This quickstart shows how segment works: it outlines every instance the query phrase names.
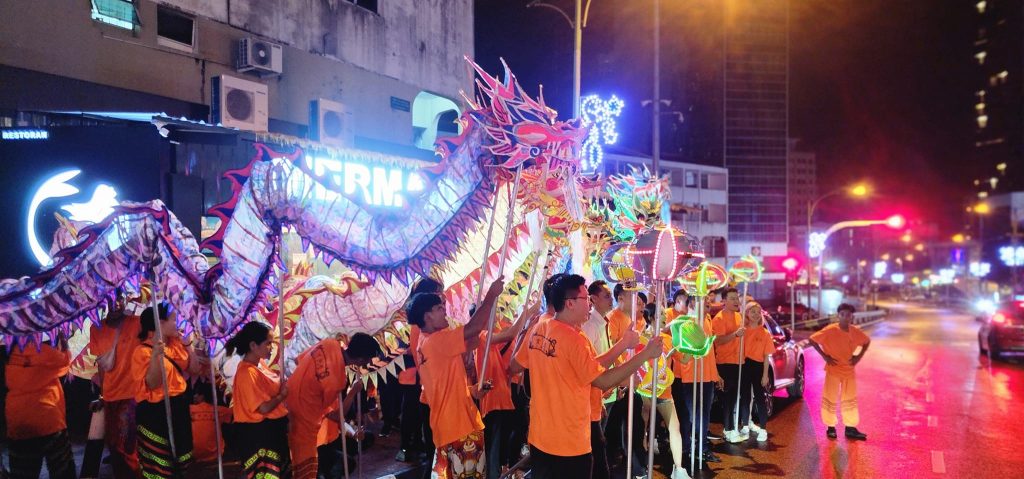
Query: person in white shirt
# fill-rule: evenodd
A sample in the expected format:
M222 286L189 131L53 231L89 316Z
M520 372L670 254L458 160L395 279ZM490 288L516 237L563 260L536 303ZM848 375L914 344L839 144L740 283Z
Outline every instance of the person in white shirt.
M613 307L613 303L611 291L606 282L602 280L597 280L588 285L588 294L590 298L591 306L588 320L580 328L590 341L599 356L608 351L612 345L610 340L605 316Z

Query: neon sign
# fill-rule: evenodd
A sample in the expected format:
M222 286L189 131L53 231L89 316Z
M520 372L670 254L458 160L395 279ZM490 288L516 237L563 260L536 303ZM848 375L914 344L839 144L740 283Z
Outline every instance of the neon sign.
M618 136L616 129L616 118L621 115L625 103L614 94L609 100L604 100L596 95L588 95L581 100L581 119L583 124L590 127L587 137L582 146L581 165L584 171L595 171L600 165L603 159L603 145L616 144Z
M20 129L16 130L4 130L0 133L0 137L4 140L45 140L49 139L49 133L47 130L33 129Z
M402 208L408 206L411 198L417 196L425 190L427 183L423 175L414 169L389 166L369 166L361 162L340 160L334 158L306 155L303 160L303 166L306 171L319 179L326 188L317 190L314 194L318 199L329 201L342 194L366 206L381 208Z
M35 219L40 205L46 200L71 196L77 194L80 190L68 182L76 177L82 172L78 168L59 172L49 177L33 194L30 200L26 223L26 230L29 246L35 259L43 266L49 265L52 261L47 252L43 249L36 233ZM85 203L73 203L60 206L64 211L68 213L71 220L93 223L101 221L113 212L113 208L119 204L116 190L111 186L104 184L100 184L95 189L89 201Z

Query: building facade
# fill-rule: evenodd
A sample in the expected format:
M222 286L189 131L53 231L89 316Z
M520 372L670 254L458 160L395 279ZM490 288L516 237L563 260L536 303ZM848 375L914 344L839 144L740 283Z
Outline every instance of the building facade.
M809 206L816 198L818 193L816 172L817 158L815 152L803 151L799 149L798 140L791 139L788 144L787 173L789 216L789 235L790 247L796 251L806 251L808 244L808 212Z
M724 95L725 126L724 131L724 165L730 172L729 197L729 238L732 245L730 254L746 254L757 251L766 256L781 256L786 254L788 238L787 167L788 116L788 21L788 1L773 2L737 1L726 3Z
M669 209L671 224L698 237L701 241L707 256L724 265L728 254L728 192L729 174L726 168L673 161L663 161L659 163L662 175L668 175L671 194ZM650 167L652 161L650 157L610 153L605 155L604 165L606 174L623 173L627 172L632 168L641 169Z
M0 214L2 224L19 225L19 234L6 235L0 242L13 258L0 263L3 278L31 273L37 250L45 250L57 224L53 217L64 205L85 204L104 185L118 190L117 200L145 201L160 198L199 239L206 210L230 198L231 184L222 177L226 171L243 167L253 159L255 143L271 144L284 155L297 145L324 157L343 150L352 155L384 154L398 159L433 160L433 139L458 132L459 90L470 90L472 77L462 54L473 56L473 0L312 0L300 3L265 0L92 0L88 2L0 2L0 86L0 179L11 199ZM37 198L47 177L78 170L66 183L79 192L60 201Z

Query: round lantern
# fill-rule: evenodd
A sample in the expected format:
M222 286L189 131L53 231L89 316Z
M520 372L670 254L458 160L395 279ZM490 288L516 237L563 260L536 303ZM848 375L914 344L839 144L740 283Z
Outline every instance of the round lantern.
M731 267L729 271L737 282L760 282L763 271L761 263L752 255L746 255L741 258Z
M637 271L655 281L669 281L696 268L705 257L699 240L695 237L675 228L667 226L660 226L641 234L629 250L629 254Z
M669 327L671 332L673 348L677 351L698 357L702 357L708 354L711 350L715 336L708 336L705 332L703 326L697 323L694 316L681 316L670 322Z
M723 267L711 262L704 262L697 268L685 274L680 278L680 282L683 288L690 296L703 297L708 295L708 293L724 286L728 284L729 273Z

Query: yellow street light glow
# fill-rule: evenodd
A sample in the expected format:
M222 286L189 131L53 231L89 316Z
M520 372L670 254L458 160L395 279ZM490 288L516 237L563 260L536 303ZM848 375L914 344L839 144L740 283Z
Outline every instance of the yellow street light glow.
M980 202L974 206L974 212L980 214L987 214L991 211L988 203L984 202Z
M869 193L869 187L865 184L863 183L852 186L849 191L852 196L859 197L866 197Z
M919 252L925 251L924 250L925 248L923 244L920 243L916 245L914 249Z
M904 258L905 261L914 261L915 257L913 254L906 254Z
M912 237L910 232L905 232L901 237L901 241L905 243L909 243L912 241Z
M964 234L959 233L952 235L952 241L955 243L963 243L965 240Z
M890 255L889 253L884 253L886 254L881 255L881 260L885 261L889 261L891 256Z

